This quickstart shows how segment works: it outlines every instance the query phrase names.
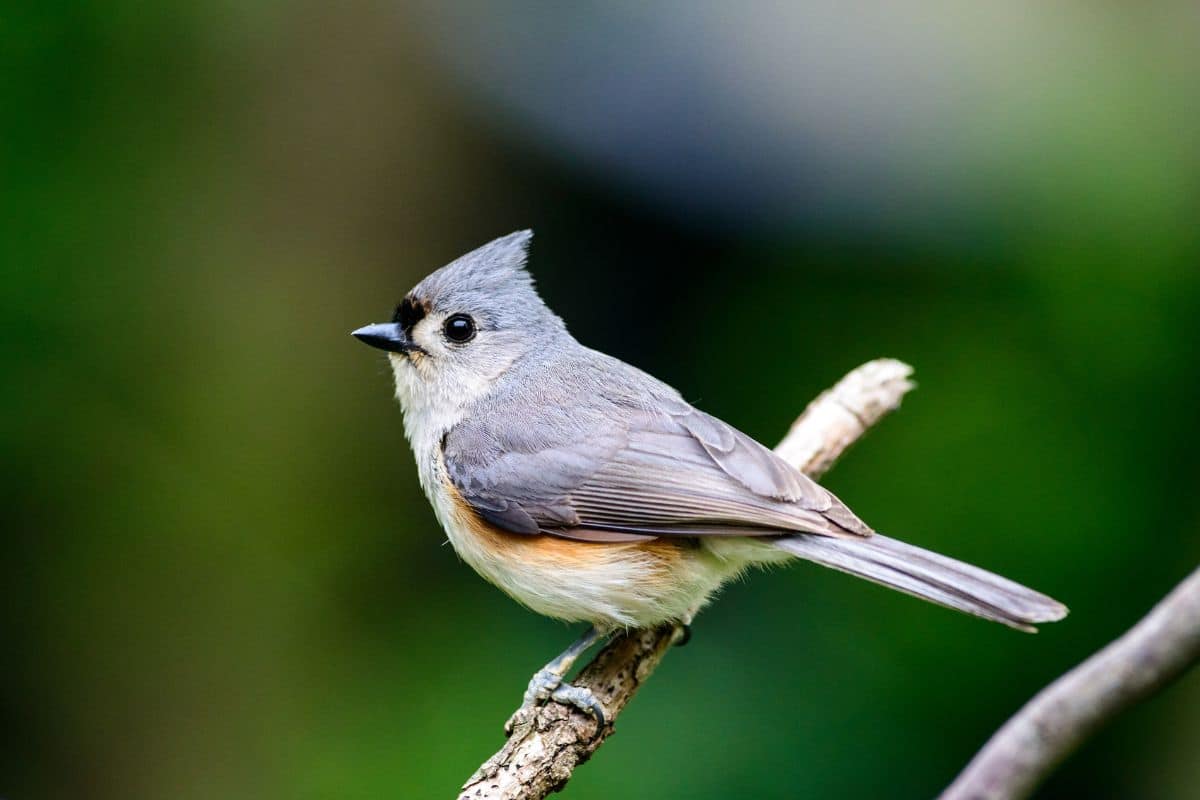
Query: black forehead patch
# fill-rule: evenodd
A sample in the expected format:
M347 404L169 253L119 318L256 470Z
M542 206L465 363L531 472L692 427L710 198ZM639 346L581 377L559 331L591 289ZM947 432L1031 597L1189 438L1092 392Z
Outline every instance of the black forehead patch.
M406 296L399 304L396 309L392 321L399 324L403 330L410 331L427 313L427 308L425 304L416 300L410 296Z

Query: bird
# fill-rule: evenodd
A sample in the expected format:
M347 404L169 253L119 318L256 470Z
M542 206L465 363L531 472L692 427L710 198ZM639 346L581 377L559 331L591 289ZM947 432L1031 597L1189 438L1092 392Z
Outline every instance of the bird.
M565 680L575 661L592 646L619 631L670 624L689 636L693 619L723 585L752 568L805 559L950 608L1025 631L1065 617L1068 608L1048 596L974 566L877 533L837 497L746 434L689 403L677 390L630 364L580 344L538 294L526 263L533 232L525 229L496 239L431 272L400 300L390 321L353 330L356 339L386 352L422 488L454 551L481 576L533 612L590 627L578 640L533 675L524 693L522 709L555 699L595 716L598 732L607 723L605 710L594 694Z

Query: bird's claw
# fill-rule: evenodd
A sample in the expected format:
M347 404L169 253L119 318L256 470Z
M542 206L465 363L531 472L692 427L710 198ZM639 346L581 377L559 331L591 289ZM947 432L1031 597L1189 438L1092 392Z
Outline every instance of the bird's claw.
M542 668L535 673L530 680L524 695L523 706L533 706L550 698L552 694L562 683L562 676L547 668Z
M590 689L580 687L564 682L561 676L549 669L543 668L533 675L524 694L523 704L505 724L505 735L511 735L514 729L530 719L534 708L550 699L576 708L595 717L597 724L595 736L598 737L607 723L606 715L602 705Z
M594 738L599 736L606 724L606 717L603 707L590 689L566 683L562 683L552 694L551 698L558 702L571 705L585 713L590 713L596 718L597 726Z

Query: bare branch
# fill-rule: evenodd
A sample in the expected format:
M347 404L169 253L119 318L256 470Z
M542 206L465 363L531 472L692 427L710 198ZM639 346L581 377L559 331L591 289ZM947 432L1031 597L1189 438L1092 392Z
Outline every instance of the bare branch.
M827 472L841 455L883 417L898 408L903 397L916 386L911 379L913 368L895 359L878 359L866 363L852 371L810 403L775 449L782 458L810 477L817 478Z
M944 793L940 800L1015 800L1026 797L1073 750L1124 709L1160 690L1200 660L1200 569L1196 570L1129 631L1040 692L997 732Z
M659 629L633 631L615 638L581 672L572 683L590 689L610 713L609 725L597 733L595 720L570 706L552 702L514 717L513 733L503 748L482 765L463 787L459 800L537 800L562 787L578 765L586 761L612 732L612 724L643 682L650 676L675 639L675 628L668 626ZM813 478L822 474L866 431L900 404L902 397L913 388L910 366L891 359L879 359L860 366L811 403L776 449L783 458Z

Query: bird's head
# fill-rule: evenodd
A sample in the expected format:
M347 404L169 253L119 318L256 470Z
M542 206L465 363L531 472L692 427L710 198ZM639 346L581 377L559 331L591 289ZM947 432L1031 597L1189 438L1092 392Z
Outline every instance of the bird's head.
M449 411L450 407L460 408L486 395L501 375L526 354L551 342L565 330L562 322L542 301L525 266L532 231L525 230L496 239L428 275L400 301L390 322L369 325L352 332L360 341L387 352L396 378L397 394L406 410L418 406Z

